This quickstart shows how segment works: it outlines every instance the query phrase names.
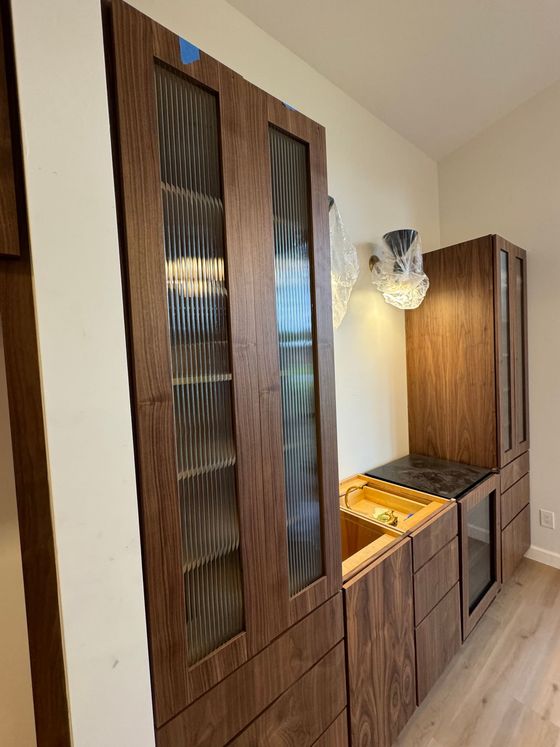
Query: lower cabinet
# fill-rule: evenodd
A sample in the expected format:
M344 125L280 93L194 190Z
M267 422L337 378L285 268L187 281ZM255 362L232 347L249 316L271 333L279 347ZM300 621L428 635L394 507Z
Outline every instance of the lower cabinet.
M348 738L348 714L346 708L329 727L319 739L315 742L314 747L348 747L349 743Z
M508 525L502 532L502 576L504 584L510 579L521 560L530 546L530 507L528 504Z
M530 546L530 488L529 465L529 453L527 452L501 470L501 528L501 550L502 584L510 579L519 563Z
M348 697L350 721L350 744L356 747L390 747L411 716L416 707L413 594L411 541L407 538L400 542L344 585L343 590L346 626Z
M316 744L318 739L325 745L337 745L346 743L334 740L342 729L347 730L346 719L337 724L338 716L344 711L346 704L344 681L345 655L342 641L277 700L238 737L228 744L237 747L304 747ZM331 724L334 729L329 736Z
M453 587L437 605L416 628L415 634L416 646L417 699L418 705L422 702L461 646L461 611L460 586L457 582Z
M342 597L339 593L276 639L260 653L240 667L156 732L157 747L222 747L227 744L268 746L279 745L312 745L328 728L346 706L346 694Z

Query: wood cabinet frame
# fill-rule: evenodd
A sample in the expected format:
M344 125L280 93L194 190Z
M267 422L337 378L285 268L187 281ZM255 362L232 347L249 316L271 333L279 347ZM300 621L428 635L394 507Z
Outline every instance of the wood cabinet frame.
M502 313L500 287L500 255L503 250L508 256L508 289L510 362L509 371L510 378L511 436L511 448L506 449L503 439L501 426L497 428L499 467L504 466L518 457L529 449L528 369L527 330L527 258L526 251L495 234L494 238L495 309L496 371L496 384L498 423L501 424L501 416L503 401L503 394L500 384L500 361L503 350L501 342L500 323ZM523 269L523 313L519 314L516 307L515 288L515 264L517 260L521 261ZM524 438L518 431L518 422L517 401L520 394L524 406L525 434ZM516 363L520 357L524 374L522 382L518 380ZM524 344L520 350L517 342L519 326L522 326L521 335Z
M501 586L501 529L500 506L500 484L499 475L493 474L459 500L461 569L462 605L463 639L464 641L472 631L497 594ZM477 604L473 611L469 611L469 568L468 545L468 512L489 495L491 499L491 516L493 524L494 538L494 544L492 557L494 581Z
M156 725L162 725L262 650L281 633L339 591L341 583L334 398L334 372L330 296L330 263L324 129L272 98L201 51L188 65L181 62L179 38L120 0L113 0L105 9L109 80L116 133L114 140L120 202L120 224L128 314L128 332L146 596ZM188 666L185 595L181 559L181 533L175 452L170 350L168 340L158 134L154 80L155 63L164 64L216 95L218 102L228 288L239 511L245 616L245 630L193 666ZM281 466L282 424L279 362L275 316L274 253L268 131L269 122L307 143L309 158L311 236L318 444L322 510L323 576L294 597L289 597L285 497Z

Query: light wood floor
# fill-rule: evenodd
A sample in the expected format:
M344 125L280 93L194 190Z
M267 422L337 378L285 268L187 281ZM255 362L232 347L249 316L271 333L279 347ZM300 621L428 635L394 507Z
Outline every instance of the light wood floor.
M560 747L560 571L525 559L514 576L503 589L444 674L402 733L397 743L398 747Z

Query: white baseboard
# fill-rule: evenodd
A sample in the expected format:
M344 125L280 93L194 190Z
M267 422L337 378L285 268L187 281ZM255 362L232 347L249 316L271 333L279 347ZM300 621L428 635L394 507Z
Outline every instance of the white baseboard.
M558 553L531 545L531 546L524 556L530 559L551 566L560 570L560 553Z

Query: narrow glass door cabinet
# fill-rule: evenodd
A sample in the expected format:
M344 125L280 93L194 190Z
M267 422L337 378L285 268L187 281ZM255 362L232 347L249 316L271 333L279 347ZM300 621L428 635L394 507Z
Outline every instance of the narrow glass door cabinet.
M107 15L120 202L144 565L154 702L159 744L189 744L225 744L245 725L218 716L228 688L247 689L247 705L237 710L248 724L267 703L254 684L272 666L268 658L294 625L333 600L341 585L339 537L325 143L324 129L246 82L241 77L122 2L114 0ZM268 685L272 702L295 674L294 662L281 661ZM342 635L341 624L324 625L315 633L327 653ZM215 722L200 718L199 708L215 709ZM329 613L341 617L339 596ZM210 729L205 738L197 729Z

